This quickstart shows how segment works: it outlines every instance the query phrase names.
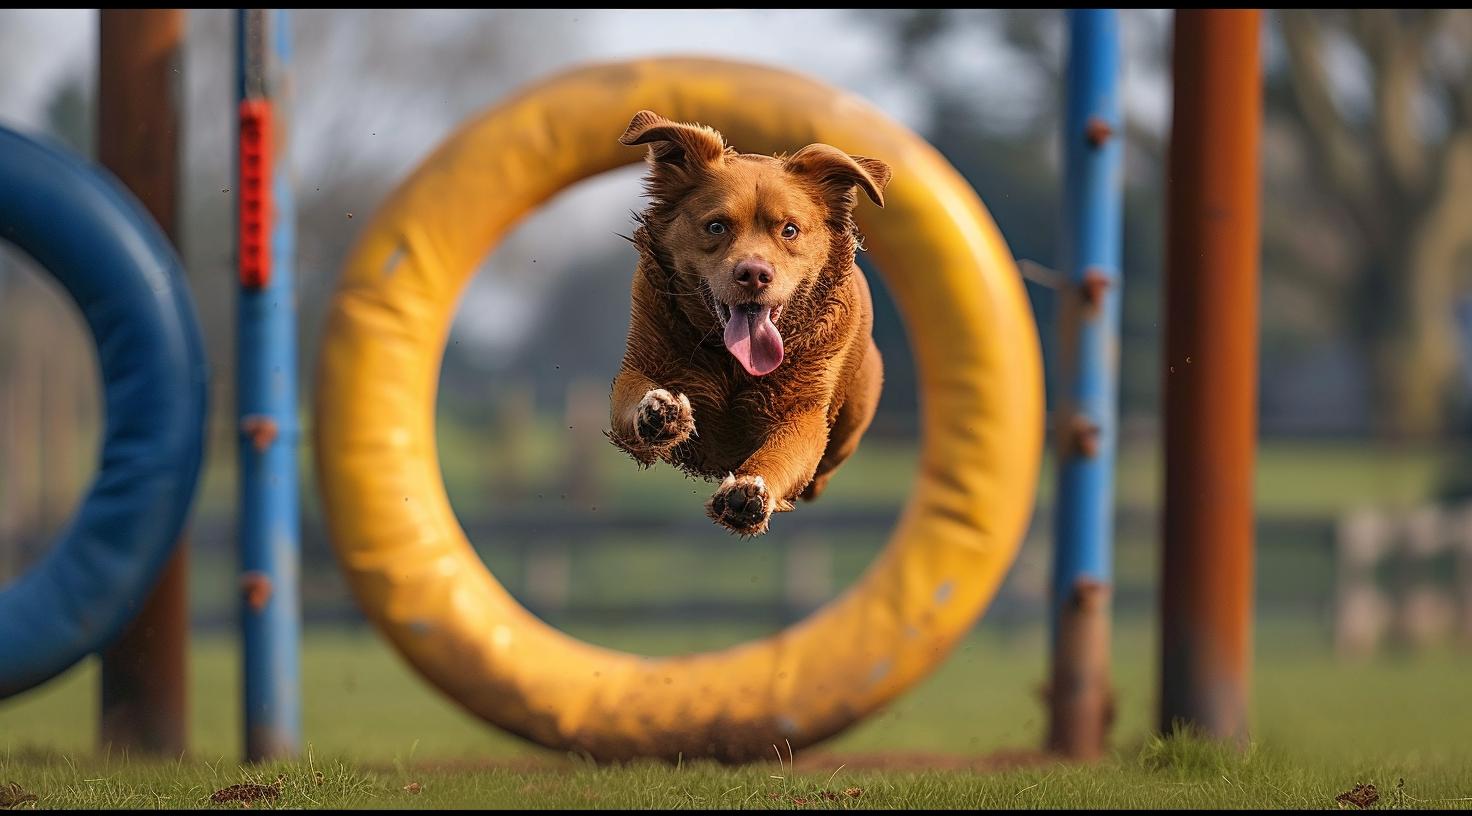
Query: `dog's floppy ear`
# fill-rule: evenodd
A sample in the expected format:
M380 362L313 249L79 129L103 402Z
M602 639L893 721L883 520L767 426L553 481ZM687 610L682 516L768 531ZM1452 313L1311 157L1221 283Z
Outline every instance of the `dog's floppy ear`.
M883 192L892 175L887 164L877 159L850 155L827 144L811 144L786 159L785 166L789 171L807 176L815 180L832 202L851 208L856 202L852 189L857 185L877 206L884 207Z
M649 161L652 165L673 164L688 167L698 164L713 163L720 159L726 149L723 137L717 131L705 126L673 122L649 110L641 110L634 116L627 129L619 139L622 144L632 146L650 143Z

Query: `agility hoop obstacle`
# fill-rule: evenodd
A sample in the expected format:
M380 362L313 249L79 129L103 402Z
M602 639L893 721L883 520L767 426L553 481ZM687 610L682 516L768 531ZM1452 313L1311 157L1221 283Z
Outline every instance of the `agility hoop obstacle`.
M586 67L545 80L464 125L402 184L368 224L346 264L323 336L315 391L314 452L331 541L359 604L406 660L439 689L477 716L534 742L608 761L638 757L754 759L787 740L795 750L834 734L888 702L937 667L985 609L1014 558L1032 514L1043 438L1043 386L1038 333L1012 256L976 193L944 158L917 135L855 96L786 70L718 60L661 58ZM871 253L907 323L920 389L922 441L916 486L887 546L854 586L805 620L770 637L716 652L654 659L588 645L551 628L526 611L485 568L454 517L439 468L433 418L439 367L458 299L479 265L518 220L578 181L644 159L616 141L637 109L716 127L742 152L776 153L819 141L888 162L895 172L882 213L863 203L856 214Z
M43 683L109 643L136 614L174 548L193 496L203 454L208 371L184 273L169 241L139 203L113 178L61 150L0 126L0 237L28 254L62 285L79 309L97 345L106 417L99 472L52 549L12 584L0 591L0 699Z

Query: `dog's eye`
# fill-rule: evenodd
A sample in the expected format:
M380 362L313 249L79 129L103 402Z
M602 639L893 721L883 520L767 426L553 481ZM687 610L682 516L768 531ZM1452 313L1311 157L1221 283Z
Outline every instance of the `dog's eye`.
M706 227L708 233L712 235L724 235L727 231L726 225L719 221L711 221Z
M798 229L795 224L788 223L782 230L781 234L784 239L792 239L796 237L798 233Z

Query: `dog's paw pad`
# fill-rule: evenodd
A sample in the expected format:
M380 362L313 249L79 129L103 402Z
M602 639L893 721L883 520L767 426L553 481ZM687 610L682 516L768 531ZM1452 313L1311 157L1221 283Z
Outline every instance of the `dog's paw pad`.
M766 532L774 503L768 492L763 477L727 475L707 504L708 515L715 521L735 533L744 536L756 536Z
M674 395L664 389L653 389L646 393L637 408L635 428L639 441L647 445L658 446L667 446L681 443L694 432L693 412L686 396L682 394Z

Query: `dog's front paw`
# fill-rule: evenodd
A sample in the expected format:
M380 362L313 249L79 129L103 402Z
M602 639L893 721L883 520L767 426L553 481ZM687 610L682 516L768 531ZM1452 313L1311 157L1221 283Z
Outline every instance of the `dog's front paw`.
M695 431L693 412L688 399L684 394L673 395L665 389L654 389L647 392L637 407L635 421L635 432L639 442L646 447L663 452L687 440Z
M728 475L708 502L706 507L709 517L732 532L745 537L761 535L767 531L769 520L774 508L774 503L761 476L740 476Z

